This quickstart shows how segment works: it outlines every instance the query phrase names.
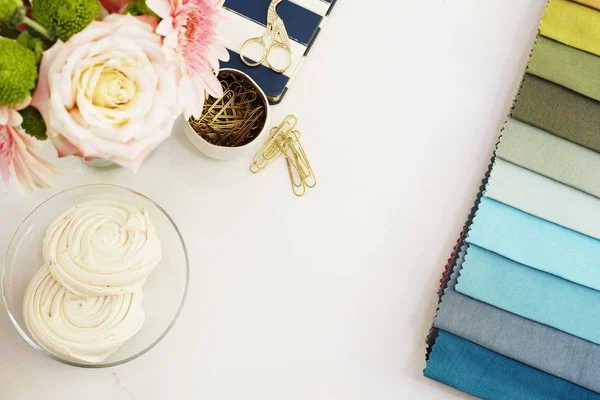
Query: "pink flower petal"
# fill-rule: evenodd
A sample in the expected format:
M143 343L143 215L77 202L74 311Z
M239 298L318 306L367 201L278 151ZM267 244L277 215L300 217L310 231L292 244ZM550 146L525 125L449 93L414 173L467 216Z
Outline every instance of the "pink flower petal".
M9 117L10 112L9 107L5 106L0 106L0 125L8 125Z
M201 111L198 107L204 103L204 92L217 97L222 94L222 88L216 76L219 70L219 60L228 60L230 56L228 51L221 43L217 34L217 22L223 18L222 8L223 0L171 0L169 4L171 8L167 19L163 19L155 31L165 37L163 51L171 59L173 51L179 60L182 75L178 86L186 93L181 96L185 102L185 113L196 115ZM165 7L165 16L167 0L147 0L147 4L155 11L151 4L160 3ZM200 93L189 93L189 89L184 82L185 79L196 82L192 87Z
M168 16L168 17L163 18L156 28L156 32L160 35L163 36L167 36L171 34L171 33L175 31L173 27L173 21L172 17Z
M37 155L35 151L41 147L37 141L28 135L19 127L4 126L0 126L0 174L3 180L7 183L10 176L14 178L15 185L25 196L27 192L42 188L49 187L50 184L43 174L46 173L59 172L57 169Z
M164 19L172 15L173 15L174 11L171 3L167 0L146 0L146 5L160 17Z
M191 116L197 119L201 117L205 100L204 82L200 79L192 80L186 77L181 81L181 90L186 106L184 112L184 116L187 120Z
M19 126L22 124L23 120L22 116L21 115L18 111L13 111L9 113L9 116L8 125L13 126Z
M214 46L214 50L215 56L221 60L226 62L230 60L230 54L228 50L225 46L218 44L220 45Z
M171 33L166 36L164 40L164 44L172 48L176 48L178 45L178 34L176 31L172 31Z
M206 85L206 89L207 93L214 97L220 97L223 93L223 89L220 82L216 76L211 72L204 70L202 70L198 76L202 79Z

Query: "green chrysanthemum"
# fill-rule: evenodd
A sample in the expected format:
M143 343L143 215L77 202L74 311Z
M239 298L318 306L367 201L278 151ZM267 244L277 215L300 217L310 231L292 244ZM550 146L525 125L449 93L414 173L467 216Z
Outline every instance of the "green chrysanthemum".
M59 39L66 41L73 35L81 31L92 21L97 18L101 10L100 3L96 0L34 0L31 9L33 19L52 32L55 32Z
M29 34L26 30L20 34L17 38L17 42L30 50L35 54L36 58L36 63L40 61L42 53L44 50L44 46L42 40Z
M125 12L134 16L148 15L158 18L158 15L151 10L146 4L145 0L134 0L126 6Z
M46 125L41 115L37 109L31 106L29 106L19 111L19 112L23 118L23 121L21 126L27 134L34 137L39 140L47 140Z
M15 105L23 101L35 87L35 83L37 78L37 66L35 54L30 50L20 45L14 40L0 37L0 76L0 105Z
M22 1L18 0L0 0L0 21L9 21L13 15L16 9L23 6Z

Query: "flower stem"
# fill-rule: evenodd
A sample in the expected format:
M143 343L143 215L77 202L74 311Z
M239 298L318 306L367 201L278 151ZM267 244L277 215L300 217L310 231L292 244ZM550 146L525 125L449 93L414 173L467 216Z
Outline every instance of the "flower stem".
M28 26L33 29L45 38L51 41L54 39L50 32L45 28L41 25L33 20L27 17L24 17L23 23L24 23Z

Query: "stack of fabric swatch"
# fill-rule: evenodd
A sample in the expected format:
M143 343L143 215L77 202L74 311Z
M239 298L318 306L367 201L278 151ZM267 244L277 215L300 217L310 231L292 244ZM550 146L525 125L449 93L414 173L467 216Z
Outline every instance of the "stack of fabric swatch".
M451 260L440 294L439 308L428 341L429 346L425 376L484 399L600 399L600 0L549 0L522 84L502 133L495 155L464 233Z

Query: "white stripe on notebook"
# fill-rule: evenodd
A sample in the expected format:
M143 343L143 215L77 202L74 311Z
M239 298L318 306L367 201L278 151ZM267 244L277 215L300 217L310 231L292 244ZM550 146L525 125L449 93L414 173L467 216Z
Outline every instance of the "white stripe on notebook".
M325 16L331 4L321 0L289 0L292 2L319 15L321 16Z
M224 8L223 13L225 17L221 23L217 25L217 30L224 45L230 50L239 53L242 45L247 39L264 35L266 27ZM291 77L302 59L306 50L306 46L290 39L290 44L293 57L293 61L291 67L283 74L289 77ZM289 56L282 50L275 50L271 55L273 63L278 67L285 66L289 61ZM248 46L245 50L250 58L256 60L260 59L261 55L261 49L259 44ZM268 66L266 60L262 65ZM267 42L270 43L270 37Z

